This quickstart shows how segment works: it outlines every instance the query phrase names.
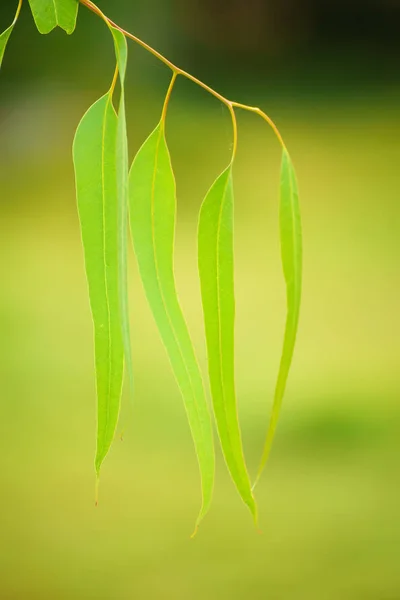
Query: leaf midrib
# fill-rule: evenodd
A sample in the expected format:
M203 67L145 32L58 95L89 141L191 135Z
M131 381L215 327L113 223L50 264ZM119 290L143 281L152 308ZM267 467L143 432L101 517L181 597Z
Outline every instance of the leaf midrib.
M56 24L59 25L58 16L58 14L56 0L53 0L54 12L55 16Z
M300 273L298 267L299 252L297 250L297 237L298 233L297 222L293 198L295 197L293 180L294 176L293 169L290 157L287 154L286 158L288 166L289 172L290 203L291 216L293 225L292 232L293 256L294 257L293 264L294 274L293 278L295 307L294 308L295 319L294 324L294 328L297 329L298 317L300 302L298 298L301 287L299 283L300 277Z
M300 287L299 281L301 276L298 270L298 262L299 254L297 251L297 234L298 236L297 222L293 198L295 196L294 191L294 186L293 184L294 176L292 164L289 157L290 175L290 186L291 206L291 210L293 225L293 240L294 255L297 257L294 261L294 269L295 273L294 280L295 291L298 292L295 294L296 302L296 311L298 314L300 303L300 299L298 298L300 291ZM296 328L297 326L298 315L296 315Z
M155 235L155 217L154 213L155 193L155 189L158 163L159 159L160 147L162 137L164 133L161 125L160 127L157 140L155 160L152 180L151 199L151 216L152 238L153 242L152 246L157 282L163 306L174 338L177 345L186 374L190 385L198 422L201 424L201 420L199 417L199 410L198 406L197 395L194 390L192 378L188 369L186 363L182 349L171 318L169 312L162 287L160 281L158 262L156 248L154 243ZM200 429L203 435L204 434L203 429L200 424Z
M282 354L275 395L263 454L262 463L265 463L269 454L281 408L293 355L294 345L297 332L300 304L300 299L297 298L301 286L299 282L300 277L296 258L299 254L296 250L297 246L296 241L297 239L296 234L298 233L296 216L293 199L295 195L294 192L294 175L291 161L289 156L286 157L289 175L290 207L290 212L293 224L292 233L293 254L294 258L293 264L294 272L293 280L295 305L293 310L288 310L283 350ZM293 327L287 328L293 312L294 313ZM289 361L285 360L285 355L288 349L288 343L290 354ZM286 284L290 284L289 279Z
M108 289L108 284L107 265L105 256L106 252L106 237L105 214L105 172L104 168L105 162L105 147L106 127L107 113L111 100L110 96L108 93L107 102L105 108L103 119L102 138L102 159L101 163L102 173L102 180L101 184L102 190L102 210L103 232L103 262L104 270L105 292L107 308L107 321L108 343L108 380L107 403L105 425L105 432L108 434L109 421L110 415L111 379L112 366L111 353L111 335L110 331L111 319L110 303ZM101 448L103 453L106 442L104 440ZM105 438L109 438L107 434Z
M230 182L231 174L231 166L229 166L230 171L224 186L223 197L220 208L218 217L217 238L216 258L217 266L216 282L217 286L217 300L218 322L219 364L220 371L221 391L222 389L223 410L226 424L228 424L228 419L226 403L226 399L225 380L223 376L223 362L224 364L223 356L222 333L221 317L220 284L220 263L219 259L220 249L220 235L222 219L222 214L225 202L227 189ZM235 459L236 468L238 469L238 473L243 484L242 478L240 475L240 469L237 462L236 452L234 450L234 446L232 443L231 434L228 425L226 428L226 433L232 454Z

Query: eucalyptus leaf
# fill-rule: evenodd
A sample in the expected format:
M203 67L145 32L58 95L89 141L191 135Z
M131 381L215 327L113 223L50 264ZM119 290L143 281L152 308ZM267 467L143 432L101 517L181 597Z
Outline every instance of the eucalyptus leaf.
M19 2L15 17L12 23L4 32L0 34L0 69L1 67L4 56L7 44L16 23L20 12L21 6L21 2Z
M217 179L206 196L201 208L198 231L198 260L208 355L208 368L215 416L220 440L224 456L229 472L243 501L249 508L256 522L257 511L244 458L237 408L234 371L234 333L235 311L234 284L233 215L233 197L232 166L229 166Z
M14 27L14 24L13 24L7 28L0 36L0 67L1 67L5 52L6 47Z
M291 159L285 148L282 157L280 192L280 227L281 251L283 270L286 283L287 297L287 315L283 347L271 416L261 461L257 476L256 483L259 479L269 456L279 417L294 351L299 321L302 283L302 236L299 197L296 175Z
M59 26L69 34L72 34L75 29L79 3L79 0L29 0L31 9L38 31L42 34L47 34L52 31L55 27Z
M211 420L205 397L202 379L192 343L178 299L175 282L173 260L176 213L176 185L166 142L163 122L161 122L140 149L133 163L130 173L130 221L132 237L141 277L147 298L164 344L177 382L183 398L197 454L202 480L203 503L198 519L197 525L210 507L214 480L214 450Z
M97 101L88 111L80 122L75 137L73 151L76 181L77 199L89 292L95 335L95 354L98 406L97 452L95 462L96 472L99 473L101 465L108 452L114 437L119 414L123 376L124 356L120 323L119 306L118 264L119 252L117 231L118 205L116 155L116 147L118 120L112 105L110 92Z
M124 345L125 359L132 395L133 393L133 373L130 334L127 266L128 246L128 182L129 172L128 145L125 100L125 79L128 55L127 43L124 35L117 29L110 27L113 36L121 89L118 118L116 145L117 190L118 206L118 254L119 258L118 265L119 274L118 278L119 284L120 313L122 336Z

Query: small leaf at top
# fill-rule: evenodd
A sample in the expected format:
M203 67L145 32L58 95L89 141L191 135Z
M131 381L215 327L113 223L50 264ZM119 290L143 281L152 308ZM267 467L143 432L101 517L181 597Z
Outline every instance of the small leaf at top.
M214 478L214 451L211 421L205 397L202 378L186 323L178 299L175 283L173 259L176 212L176 196L175 181L165 137L163 121L162 121L140 149L132 165L129 184L130 194L130 221L132 237L141 277L147 298L169 358L177 382L183 398L198 459L202 480L203 502L197 525L210 507Z
M97 475L113 440L119 415L123 374L124 357L119 314L118 253L117 222L118 218L116 153L117 117L112 105L110 92L95 103L84 116L79 125L75 137L73 151L76 180L77 199L89 292L95 335L95 355L98 405L97 428L97 450L95 464Z
M244 458L237 409L234 372L234 329L235 313L234 280L233 217L233 199L232 166L229 166L217 179L206 196L201 208L198 231L198 259L208 356L208 366L215 417L222 449L229 472L242 499L251 512L257 522L257 511Z
M65 30L67 34L72 34L75 28L79 4L79 0L29 0L32 12L38 31L42 34L47 34L58 26Z
M0 34L0 69L2 64L2 63L4 56L5 50L9 39L16 23L20 12L21 6L21 2L19 2L15 17L12 23L4 32Z
M287 315L282 354L270 420L265 443L255 485L259 479L269 456L281 409L282 402L292 361L298 328L300 308L302 283L302 235L299 199L296 175L291 159L286 149L284 149L282 158L280 192L280 230L282 262L287 292Z

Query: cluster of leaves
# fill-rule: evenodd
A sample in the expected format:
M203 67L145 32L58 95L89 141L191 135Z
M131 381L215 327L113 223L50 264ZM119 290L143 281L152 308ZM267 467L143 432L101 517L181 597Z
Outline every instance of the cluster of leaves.
M127 265L128 234L129 228L145 292L183 398L199 463L202 485L202 505L197 525L210 507L214 481L214 450L212 424L201 373L176 290L174 274L174 243L176 212L176 186L165 134L165 123L169 101L177 75L185 76L209 91L227 106L232 116L234 139L232 161L211 187L201 207L198 229L198 260L208 357L208 367L213 409L222 450L229 472L242 499L257 522L257 509L253 491L268 457L275 431L293 354L298 324L301 291L302 249L299 206L296 178L292 163L282 138L271 120L259 109L231 102L192 76L175 66L146 44L113 23L89 0L80 2L104 20L113 38L116 58L116 71L109 90L85 114L77 129L73 147L78 207L95 337L95 358L98 402L96 468L97 476L113 441L118 421L125 368L133 394L133 383L128 306ZM237 144L236 107L259 114L273 128L282 146L280 221L282 260L287 289L287 318L281 362L270 423L256 482L252 486L244 458L237 408L234 371L234 335L235 313L234 276L234 226L233 168ZM173 74L159 123L140 149L129 171L124 85L128 55L127 36L139 43L170 67ZM74 31L78 10L78 0L28 0L39 32L48 33L57 25L70 34ZM0 65L8 39L17 20L22 4L20 0L14 22L0 37ZM121 92L117 111L114 104L114 91L119 77Z

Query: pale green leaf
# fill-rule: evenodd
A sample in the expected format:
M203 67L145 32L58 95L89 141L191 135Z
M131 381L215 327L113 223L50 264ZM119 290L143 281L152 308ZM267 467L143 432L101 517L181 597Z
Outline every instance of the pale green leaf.
M300 209L297 181L295 171L288 152L284 148L282 159L280 191L280 228L282 261L287 293L287 315L283 347L271 416L256 482L258 481L269 456L278 421L294 351L298 327L301 297L302 279L302 239Z
M19 3L18 6L15 17L12 23L4 32L0 34L0 69L2 64L2 63L7 44L16 23L20 12L21 7L21 3Z
M118 260L119 256L117 230L118 213L117 198L117 174L115 153L117 134L117 117L111 103L111 94L108 93L95 103L84 116L78 127L75 137L73 149L78 207L92 314L95 334L95 353L98 407L98 419L97 450L95 463L97 474L113 440L119 415L124 361L119 312Z
M118 117L116 148L118 204L118 229L119 265L119 289L121 325L126 364L132 395L133 391L133 374L130 333L127 266L128 246L127 242L128 236L128 179L129 175L128 146L125 101L125 79L128 53L125 36L117 29L110 27L114 40L115 50L119 74L121 90Z
M208 365L214 411L220 440L227 467L242 499L249 508L256 522L257 511L244 458L237 409L234 372L234 328L235 314L234 281L233 218L233 198L232 167L230 166L219 177L208 192L201 208L198 232L198 258L208 355Z
M174 374L183 397L198 459L202 479L203 503L198 522L208 510L211 501L214 477L214 451L211 420L205 397L202 379L192 343L177 296L174 273L173 261L176 209L176 187L169 154L166 142L163 123L160 123L141 148L134 161L130 173L130 223L134 247L145 292L173 369Z
M79 0L29 0L32 12L38 31L42 34L46 34L50 32L58 26L65 30L68 34L72 34L75 28L79 4Z

